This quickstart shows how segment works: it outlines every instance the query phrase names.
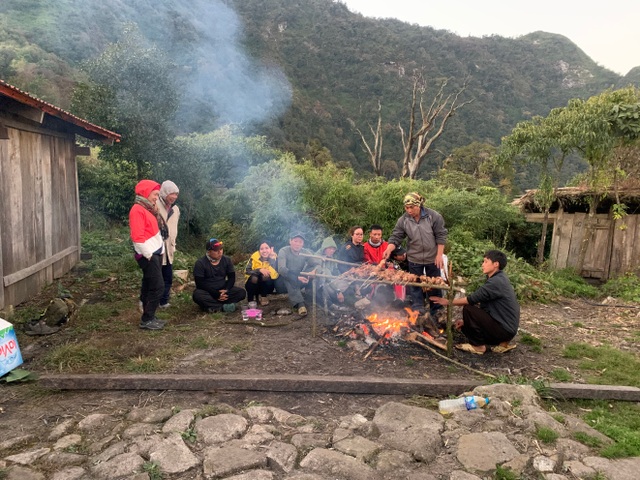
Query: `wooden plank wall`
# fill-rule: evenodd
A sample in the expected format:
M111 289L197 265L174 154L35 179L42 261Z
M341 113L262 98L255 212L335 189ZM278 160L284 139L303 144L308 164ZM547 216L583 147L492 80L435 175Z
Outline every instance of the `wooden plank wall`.
M7 204L7 198L5 198L5 208L0 208L0 308L3 308L5 304L4 286L2 280L4 275L3 254L3 237L7 234L6 229L7 222L6 218ZM8 173L6 169L8 165L9 151L9 141L5 139L0 139L0 192L6 192L8 188Z
M595 217L594 235L588 247L583 268L583 276L590 278L604 279L608 278L610 261L611 243L611 217L607 214L597 214ZM575 260L577 262L577 254Z
M67 272L78 262L80 252L79 211L75 157L73 152L74 136L61 137L59 133L51 136L15 128L8 128L9 140L1 141L7 144L0 159L1 185L6 207L0 220L1 273L3 294L0 298L0 307L11 304L16 305L38 293L42 288Z
M611 276L615 276L621 274L632 271L637 271L640 265L640 220L638 215L630 215L620 220L616 220L614 224L612 233L613 237L611 252L611 261L610 268Z
M582 275L589 278L597 278L603 280L640 269L640 219L638 215L632 215L614 222L609 214L596 214L595 219L595 234L587 249ZM551 262L554 268L561 269L576 266L584 231L584 225L587 218L587 213L571 213L559 212L554 228L550 254Z

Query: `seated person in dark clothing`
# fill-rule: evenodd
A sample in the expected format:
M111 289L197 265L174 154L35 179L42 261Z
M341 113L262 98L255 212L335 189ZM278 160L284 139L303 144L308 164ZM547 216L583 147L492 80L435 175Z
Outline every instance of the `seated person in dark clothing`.
M467 297L453 299L453 305L463 306L463 319L455 322L454 327L462 331L470 343L454 345L459 349L476 354L484 354L488 346L492 346L492 352L503 353L515 348L515 344L509 344L518 331L520 314L520 308L512 285L503 270L507 263L507 257L503 252L496 250L490 250L485 253L482 268L483 273L487 275L487 280L481 287ZM441 305L448 305L448 299L440 297L430 297L431 300Z
M406 250L402 247L397 247L391 254L389 259L393 261L393 267L399 270L409 272L409 267Z
M336 255L338 260L355 264L360 264L364 263L364 250L363 239L364 237L363 228L359 226L352 226L349 231L350 240L340 247ZM338 264L339 272L343 273L358 265L352 265Z
M196 261L193 272L196 286L192 299L205 311L212 313L223 311L228 312L235 312L236 304L246 297L246 291L242 288L234 286L236 278L235 270L231 259L223 254L223 243L215 238L211 238L206 245L206 254Z

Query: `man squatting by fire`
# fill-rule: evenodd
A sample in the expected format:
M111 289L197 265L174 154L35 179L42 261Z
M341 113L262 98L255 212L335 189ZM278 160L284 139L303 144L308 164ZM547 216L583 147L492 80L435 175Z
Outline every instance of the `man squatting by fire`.
M520 309L515 292L507 276L503 271L507 263L507 257L503 252L496 250L490 250L485 253L482 265L482 271L487 277L486 282L471 295L453 300L452 305L457 306L463 306L463 319L455 322L454 327L465 335L470 343L456 344L457 349L476 354L484 354L489 346L493 346L492 351L498 353L505 353L517 346L508 342L515 337L519 326ZM448 299L439 297L430 297L430 300L444 306L448 304Z

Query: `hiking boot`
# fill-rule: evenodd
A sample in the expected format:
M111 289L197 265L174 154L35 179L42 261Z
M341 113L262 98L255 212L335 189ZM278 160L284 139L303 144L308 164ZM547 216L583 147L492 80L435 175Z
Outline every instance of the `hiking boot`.
M308 312L306 307L304 305L298 308L298 314L302 316L306 316Z
M152 320L147 322L141 322L139 326L140 329L155 330L159 330L163 328L164 328L164 323L158 319L153 318L155 319Z
M223 304L222 310L226 313L230 313L235 312L236 308L236 307L235 303L231 303L229 304Z
M171 304L167 302L168 303L162 304L161 305L160 303L159 308L164 309L168 308L172 305Z

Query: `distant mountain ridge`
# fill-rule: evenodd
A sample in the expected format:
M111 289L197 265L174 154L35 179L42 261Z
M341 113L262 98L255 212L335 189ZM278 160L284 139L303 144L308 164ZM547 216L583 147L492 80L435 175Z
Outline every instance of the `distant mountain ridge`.
M398 123L407 121L413 71L423 70L431 94L443 78L450 78L455 87L468 77L469 85L464 97L475 101L459 111L435 146L438 152L429 159L423 172L426 176L451 149L477 141L498 145L501 137L509 133L518 121L542 115L576 97L587 98L606 89L640 83L640 66L623 77L597 64L565 36L536 32L513 39L498 36L460 37L448 31L408 24L395 20L375 20L350 12L344 4L330 0L152 0L136 2L135 7L123 0L57 0L54 5L43 0L4 0L0 6L0 77L50 101L67 103L73 80L80 77L76 70L78 62L99 53L108 42L116 41L124 20L137 16L147 37L161 44L168 39L182 42L185 51L165 46L182 71L191 72L205 63L217 61L214 48L211 58L195 58L201 40L217 35L216 15L236 11L238 27L237 40L260 68L279 68L291 84L291 104L284 114L275 116L246 131L265 133L273 145L306 157L317 146L327 147L336 161L348 163L362 171L370 170L354 127L364 131L377 120L377 101L381 101L385 136L383 158L397 161L402 157ZM216 111L214 105L188 109L179 124L182 131L210 130ZM184 87L189 81L189 73L179 79Z

